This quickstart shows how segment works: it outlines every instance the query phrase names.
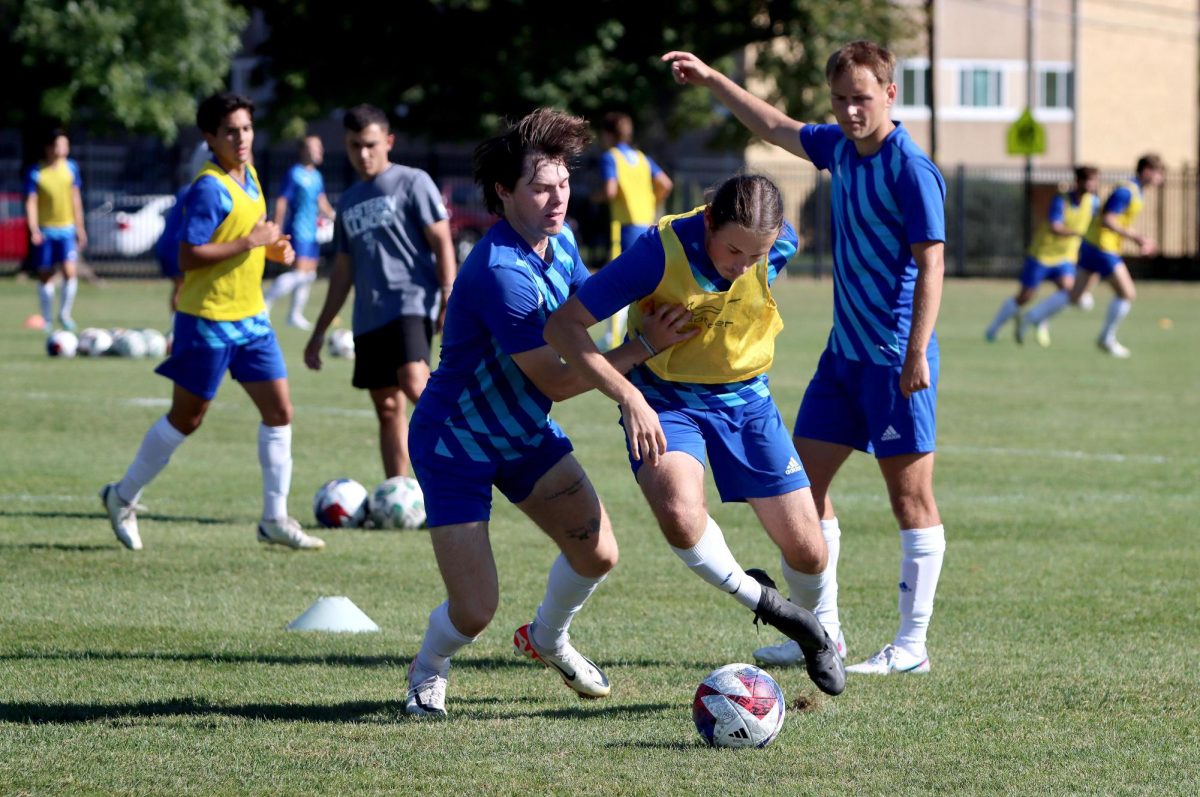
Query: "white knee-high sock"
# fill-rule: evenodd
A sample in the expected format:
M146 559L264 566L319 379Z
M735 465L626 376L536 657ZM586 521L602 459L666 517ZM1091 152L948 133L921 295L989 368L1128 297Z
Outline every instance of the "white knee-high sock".
M1014 297L1008 297L1000 307L995 317L987 330L988 337L994 337L1003 325L1018 312L1019 307Z
M71 318L71 313L77 292L78 282L78 277L72 277L64 280L64 282L59 314L60 318Z
M567 641L570 623L596 588L607 577L589 578L575 572L564 555L560 554L550 569L544 598L536 613L535 621L531 629L534 643L542 649L555 650Z
M747 575L735 559L728 547L716 521L709 516L705 532L699 542L690 549L682 549L671 546L673 552L697 575L706 582L732 595L746 607L756 610L761 596L761 588L757 581Z
M448 671L450 657L477 638L464 635L455 628L448 614L448 602L443 602L432 611L422 645L415 658L417 669L430 673L439 673L444 676Z
M166 416L161 416L150 428L145 435L136 455L117 487L117 494L124 502L131 503L139 499L142 491L167 465L173 453L187 437L170 424Z
M286 294L292 292L296 285L299 274L294 270L288 270L278 275L272 282L264 298L268 304L272 304L281 297Z
M830 637L836 640L841 630L837 603L838 595L837 566L840 553L840 529L837 518L820 521L822 533L828 547L828 563L825 570L818 574L807 574L793 569L781 558L781 566L784 578L789 587L790 600L800 606L813 612L822 623Z
M263 479L263 511L262 520L267 521L278 521L287 517L287 502L290 486L293 465L291 451L292 431L291 424L275 427L260 424L258 435L258 453Z
M915 655L924 655L927 631L933 609L934 599L946 545L943 524L923 529L901 530L900 535L902 558L900 568L899 599L900 627L894 641L895 645Z
M1025 315L1026 322L1032 325L1039 324L1061 311L1069 302L1069 293L1064 290L1059 290L1040 302Z
M1109 342L1115 340L1117 328L1130 311L1132 302L1129 300L1114 296L1109 305L1106 318L1100 337L1100 341Z
M52 312L55 289L52 281L48 281L44 283L39 283L37 290L40 310L45 323L45 330L50 331L53 321L53 317Z
M292 319L302 318L304 309L308 300L316 276L316 272L301 272L296 274L296 284L292 292L292 299L290 313Z

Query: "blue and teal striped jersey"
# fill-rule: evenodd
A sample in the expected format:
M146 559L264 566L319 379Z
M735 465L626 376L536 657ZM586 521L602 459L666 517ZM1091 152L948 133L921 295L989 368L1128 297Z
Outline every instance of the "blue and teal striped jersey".
M939 170L913 141L900 123L886 138L879 152L862 158L837 125L806 125L800 129L800 141L813 164L832 173L832 235L834 255L834 320L829 345L836 354L855 361L892 365L902 362L910 333L917 268L910 249L915 243L945 240L944 210L946 187ZM930 340L931 351L937 348L936 334Z
M595 319L604 320L621 308L651 295L662 280L665 269L665 254L658 227L654 226L632 246L598 272L580 291L579 299ZM738 382L723 384L672 382L661 379L647 367L639 366L630 371L629 377L655 409L684 407L698 409L738 406L769 396L766 374ZM676 219L671 224L687 255L692 274L703 289L712 292L727 291L731 284L720 276L704 248L704 215L700 214ZM797 251L798 237L792 225L786 220L768 256L768 281L771 285Z
M483 462L516 459L540 443L550 423L548 412L552 402L522 372L511 356L546 346L542 332L549 315L582 285L589 275L580 258L573 235L567 227L548 240L549 264L534 252L504 219L496 223L472 250L459 271L447 308L439 363L417 405L412 423L440 428L436 451L440 455Z
M179 350L181 342L188 341L188 345L198 344L210 349L219 349L231 345L242 345L271 334L272 330L266 312L235 321L216 321L177 311L174 317L174 334L176 341L175 347Z
M285 223L285 232L293 236L293 242L311 243L316 241L317 222L319 205L318 198L324 191L323 177L316 168L309 168L297 163L291 167L287 173L280 191L280 197L288 201Z

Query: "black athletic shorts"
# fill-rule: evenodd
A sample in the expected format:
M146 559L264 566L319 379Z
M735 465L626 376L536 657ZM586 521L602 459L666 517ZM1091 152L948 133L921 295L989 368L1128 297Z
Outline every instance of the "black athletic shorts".
M406 364L419 361L430 364L433 323L428 317L407 315L399 317L383 326L355 336L355 363L352 385L365 390L399 386L398 372Z

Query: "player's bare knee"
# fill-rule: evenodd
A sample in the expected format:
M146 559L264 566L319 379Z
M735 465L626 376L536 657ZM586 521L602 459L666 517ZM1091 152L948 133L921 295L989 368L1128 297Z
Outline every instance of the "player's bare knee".
M290 402L278 406L264 409L262 413L262 421L264 425L271 427L279 427L291 424L293 416L292 406Z
M932 494L916 493L892 497L892 506L894 514L899 524L901 529L924 528L936 525L939 521L937 508Z

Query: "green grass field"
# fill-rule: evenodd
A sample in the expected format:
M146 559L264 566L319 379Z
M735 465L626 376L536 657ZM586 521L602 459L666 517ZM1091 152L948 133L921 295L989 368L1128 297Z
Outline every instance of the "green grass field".
M204 425L145 494L141 553L117 545L95 493L121 475L148 426L165 410L169 387L146 360L47 358L40 334L20 327L37 305L31 283L0 282L0 558L0 793L251 794L1030 794L1200 794L1199 580L1200 564L1200 285L1145 284L1120 337L1135 353L1127 362L1107 358L1093 344L1109 294L1102 288L1094 312L1066 311L1056 319L1052 348L983 342L982 329L1015 282L949 282L939 325L942 347L937 494L949 541L930 638L933 671L928 677L854 678L838 699L819 695L799 670L774 670L792 706L780 738L766 750L734 752L704 748L689 718L692 693L704 674L778 638L751 625L750 614L688 573L664 544L627 470L613 406L594 394L555 408L614 520L623 560L572 628L578 646L605 666L615 688L607 701L581 702L549 672L511 655L511 631L532 616L556 550L511 507L498 499L492 530L502 581L502 603L493 627L454 662L447 723L415 722L404 716L405 671L431 610L444 596L426 533L330 532L319 555L264 549L253 537L261 500L253 407L237 386L227 381ZM311 525L310 498L324 480L347 475L371 487L382 478L368 398L349 387L350 363L336 360L316 375L300 363L304 334L282 327L295 406L293 514ZM891 640L896 624L897 535L875 464L858 454L834 485L842 527L841 610L853 660ZM779 288L786 321L771 385L789 426L829 329L830 283L795 278ZM166 283L113 282L81 288L76 313L81 326L166 326ZM383 628L377 635L287 633L284 626L321 595L347 595ZM711 508L742 563L778 571L778 556L744 505L715 505Z

